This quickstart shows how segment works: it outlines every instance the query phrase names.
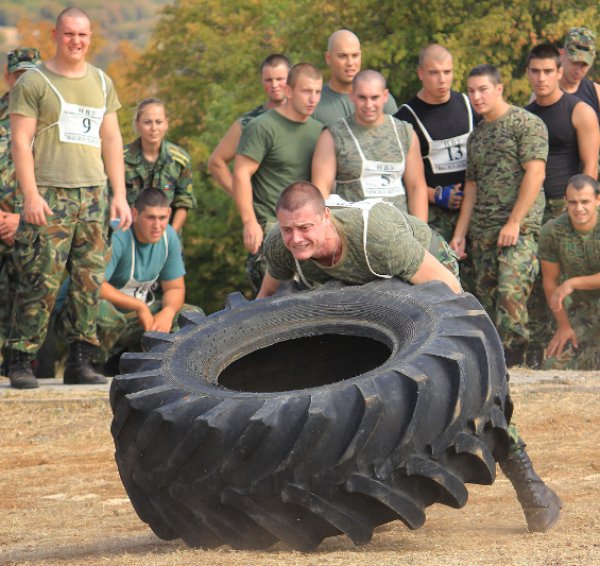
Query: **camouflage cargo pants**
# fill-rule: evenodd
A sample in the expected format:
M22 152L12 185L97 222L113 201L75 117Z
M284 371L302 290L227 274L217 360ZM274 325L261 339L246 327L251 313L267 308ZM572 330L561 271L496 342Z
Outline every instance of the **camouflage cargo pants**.
M450 211L430 204L429 208L428 225L442 236L446 242L451 242L458 217L458 212ZM474 271L469 243L467 240L466 259L459 260L460 274L460 280L463 290L474 294L475 290L474 277Z
M475 276L476 296L496 326L505 349L526 348L529 341L529 321L527 303L535 278L539 271L539 263L536 256L537 244L532 234L520 235L516 245L503 248L497 246L498 230L472 235L472 248Z
M104 362L111 356L125 351L132 352L141 351L141 341L144 331L139 322L136 312L121 312L109 301L101 300L99 306L99 315L97 321L97 331L100 344L99 361ZM179 316L182 312L189 311L203 312L200 308L192 305L184 304L175 316L171 333L180 330L177 321ZM157 314L162 308L161 300L155 300L149 308L152 314Z
M35 355L44 340L50 317L65 270L70 273L72 279L65 305L65 331L68 342L82 340L98 346L96 327L100 286L104 279L106 238L105 214L108 200L105 186L66 188L39 187L40 194L47 202L53 214L47 217L47 225L39 226L27 223L22 219L16 234L14 258L19 270L19 278L11 320L11 330L6 347Z
M560 356L556 356L546 359L543 365L543 369L565 369L588 370L600 370L600 320L598 314L600 310L600 302L596 301L572 300L567 309L570 322L576 334L579 346L576 351L570 344Z
M548 306L543 288L542 276L540 271L535 281L528 303L528 308L530 324L530 347L532 351L531 359L535 359L533 353L534 351L540 361L543 357L543 353L548 343L552 337L556 329L555 320ZM564 210L566 200L562 199L546 199L546 204L543 219L543 225L549 220L560 216Z
M9 246L0 240L0 343L0 348L2 348L6 339L8 338L10 327L11 312L15 294L18 277L18 273L13 256L13 246Z

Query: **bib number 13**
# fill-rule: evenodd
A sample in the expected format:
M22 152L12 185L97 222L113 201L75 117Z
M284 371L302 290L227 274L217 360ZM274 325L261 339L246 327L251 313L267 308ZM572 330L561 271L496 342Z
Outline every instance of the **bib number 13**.
M456 161L462 159L464 156L463 152L462 147L460 144L456 144L458 145L448 147L446 148L448 153L448 157L449 161Z

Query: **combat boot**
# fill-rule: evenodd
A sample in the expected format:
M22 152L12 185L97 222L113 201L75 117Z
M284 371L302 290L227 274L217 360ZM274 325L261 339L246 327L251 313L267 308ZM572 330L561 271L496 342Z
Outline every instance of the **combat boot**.
M499 463L503 472L512 484L516 492L518 500L522 507L528 527L529 532L544 532L550 529L558 520L562 503L560 499L552 489L548 488L534 470L532 463L524 449L526 445L519 439L519 449L510 452L506 460Z
M25 352L17 350L11 350L8 365L8 375L12 387L18 389L31 389L39 387L38 382L33 372L32 366L33 356Z
M92 355L95 347L87 342L80 341L76 341L69 344L67 359L65 367L63 380L65 384L103 384L107 382L106 378L95 370L92 364Z

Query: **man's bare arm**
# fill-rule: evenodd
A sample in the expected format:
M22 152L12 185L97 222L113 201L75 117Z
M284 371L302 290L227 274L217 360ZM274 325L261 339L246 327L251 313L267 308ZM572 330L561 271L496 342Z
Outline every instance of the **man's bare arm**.
M262 283L261 288L256 298L259 299L271 296L277 291L280 286L282 282L274 278L267 272L264 277Z
M101 151L105 169L112 188L112 194L110 213L110 219L121 219L118 228L124 230L128 229L132 221L132 217L131 210L126 199L125 174L123 155L123 144L116 112L105 114L100 128L101 146Z
M233 179L232 174L229 168L229 163L234 160L242 132L241 125L237 119L230 127L218 144L210 156L207 164L208 170L218 184L231 196L233 196Z
M40 195L36 184L32 146L37 124L37 119L18 114L10 114L11 132L12 156L18 182L23 195L23 214L26 222L37 225L47 225L46 215L53 215L47 203Z
M406 157L405 171L403 177L404 184L406 189L408 209L409 213L428 223L428 208L429 204L428 193L428 188L425 179L423 162L418 137L413 131L410 147Z
M446 284L454 293L458 293L462 292L461 285L455 276L434 256L426 250L424 258L418 270L408 282L416 285L430 281L440 281Z
M177 313L183 306L185 298L185 288L184 277L182 276L173 280L161 282L161 288L163 293L162 298L162 308L154 317L154 323L150 329L163 332L170 332L173 324L174 319Z
M598 178L598 156L600 152L600 128L597 116L593 109L589 105L584 102L576 104L572 114L572 123L576 130L579 154L582 167L582 173L586 174L596 179Z
M450 246L458 255L462 259L466 256L465 251L467 234L469 229L472 213L476 200L477 186L474 181L466 180L464 188L464 193L459 215L451 241L449 242Z
M260 247L264 236L263 231L256 217L253 206L253 193L252 189L251 178L258 169L260 165L258 162L244 155L236 154L235 161L233 179L233 185L234 197L244 228L243 236L244 240L244 246L252 253L256 253Z
M335 182L337 170L337 164L335 148L335 142L333 137L328 129L324 129L321 134L316 144L312 162L312 181L319 189L326 200L333 190Z
M545 161L537 159L523 163L522 166L525 172L520 185L517 199L506 223L499 232L498 239L498 247L514 246L517 242L519 237L521 225L523 220L533 205L541 190L545 176Z

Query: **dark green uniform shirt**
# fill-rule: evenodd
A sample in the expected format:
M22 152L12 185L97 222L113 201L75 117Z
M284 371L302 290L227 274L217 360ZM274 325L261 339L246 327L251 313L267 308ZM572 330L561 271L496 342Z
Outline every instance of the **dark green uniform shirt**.
M183 208L190 209L196 207L196 202L192 188L192 178L191 159L188 153L177 145L167 141L162 142L159 156L156 162L150 164L144 159L141 147L141 139L139 138L132 143L126 146L124 151L125 175L128 202L132 206L140 191L146 188L157 188L163 191L169 197L172 209Z

